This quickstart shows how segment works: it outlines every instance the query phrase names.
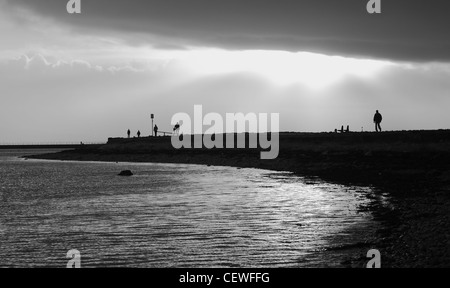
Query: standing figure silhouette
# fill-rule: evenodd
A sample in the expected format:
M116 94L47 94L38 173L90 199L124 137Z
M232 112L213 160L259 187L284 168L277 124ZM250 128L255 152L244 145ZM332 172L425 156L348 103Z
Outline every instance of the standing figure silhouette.
M381 125L380 125L382 121L382 116L377 109L375 114L374 117L375 128L376 132L381 132L382 130Z
M141 134L141 133L138 129L137 136L139 139Z
M132 132L128 129L127 133L128 137L129 139L131 134L131 133Z
M154 134L156 135L154 135L156 138L158 131L158 127L156 124L154 127Z

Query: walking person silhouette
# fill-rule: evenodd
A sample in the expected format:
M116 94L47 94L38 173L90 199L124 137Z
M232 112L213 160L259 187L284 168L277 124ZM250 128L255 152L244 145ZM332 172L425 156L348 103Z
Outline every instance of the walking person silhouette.
M381 132L382 130L381 125L380 125L382 121L382 116L377 109L376 112L374 116L374 120L376 132Z

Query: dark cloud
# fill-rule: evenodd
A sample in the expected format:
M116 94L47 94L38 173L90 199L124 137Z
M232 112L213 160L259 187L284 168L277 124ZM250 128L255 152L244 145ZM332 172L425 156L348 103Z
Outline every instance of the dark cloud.
M82 0L82 15L70 15L65 12L67 1L57 0L8 0L9 5L26 7L42 15L67 24L80 32L103 33L119 33L134 43L145 43L149 34L166 40L161 45L168 43L172 46L202 45L234 49L276 49L294 51L308 51L332 54L414 61L450 61L450 0L382 0L382 15L369 15L366 10L367 0L182 0Z

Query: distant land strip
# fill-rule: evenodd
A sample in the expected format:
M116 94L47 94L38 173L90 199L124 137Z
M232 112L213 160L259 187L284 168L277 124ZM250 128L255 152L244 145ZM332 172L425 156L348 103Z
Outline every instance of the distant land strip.
M4 145L0 145L0 150L24 149L73 149L80 148L80 146L87 146L92 148L103 145L104 144L6 144Z

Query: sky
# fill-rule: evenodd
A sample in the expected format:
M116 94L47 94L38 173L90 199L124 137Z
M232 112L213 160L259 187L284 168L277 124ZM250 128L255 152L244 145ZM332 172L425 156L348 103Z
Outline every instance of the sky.
M203 105L203 113L280 113L280 131L323 132L349 125L352 131L373 131L372 119L376 109L384 115L382 126L385 130L448 129L450 121L449 106L450 80L450 2L442 0L382 0L382 14L367 14L365 0L182 0L81 0L82 14L67 14L65 0L0 0L0 143L105 142L108 137L124 136L128 128L134 134L139 130L145 135L151 134L150 114L155 114L155 122L161 131L171 131L171 116L179 112L193 114L194 105Z

